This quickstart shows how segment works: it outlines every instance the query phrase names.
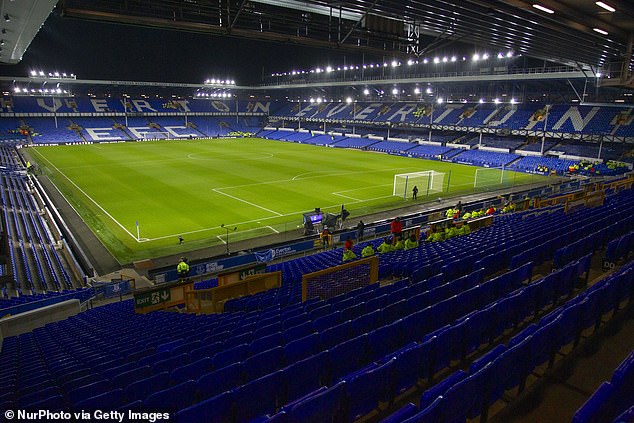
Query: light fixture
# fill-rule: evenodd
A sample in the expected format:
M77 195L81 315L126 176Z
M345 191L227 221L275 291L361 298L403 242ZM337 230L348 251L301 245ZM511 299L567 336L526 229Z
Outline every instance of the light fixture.
M445 100L441 97L440 96L437 100L437 101L438 104L442 104L444 101Z
M433 60L434 63L436 64L440 63L440 59L437 57L436 56Z
M394 59L391 63L392 68L393 67L397 67L398 66L398 62L395 60Z
M495 104L499 104L500 103L500 99L498 98L496 98L493 100Z
M392 93L393 95L397 95L399 92L398 88L394 87L396 88L393 88Z
M432 94L433 91L431 87L429 87L426 89L426 93L428 94Z
M598 28L593 28L593 32L594 31L600 34L604 35L608 35L608 32L602 29Z
M616 9L613 7L601 1L599 1L595 2L596 5L608 11L613 13Z
M554 14L554 12L553 10L539 4L533 4L533 7L537 9L550 14Z
M418 95L418 93L419 95L421 91L420 90L417 86L414 90L414 93Z
M353 101L351 97L347 97L346 99L346 103L350 104Z
M476 62L480 60L480 55L477 53L475 53L472 57L473 61L477 61Z
M370 94L369 88L368 90L366 87L363 91L363 94L367 96L368 95Z

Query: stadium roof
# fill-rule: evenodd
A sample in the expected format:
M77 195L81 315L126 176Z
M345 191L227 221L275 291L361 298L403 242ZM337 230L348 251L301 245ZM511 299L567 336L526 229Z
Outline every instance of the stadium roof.
M63 0L60 5L65 16L131 24L305 44L315 46L357 50L375 54L392 55L421 55L459 43L464 48L509 49L528 56L571 64L602 65L607 62L629 60L634 29L634 5L625 0L607 0L603 3L592 0L356 0L243 0L236 1L182 0L127 1L105 0L88 2L79 0Z
M0 5L0 62L7 63L16 63L20 61L23 55L55 6L58 0L25 0L15 1L11 1L3 1Z

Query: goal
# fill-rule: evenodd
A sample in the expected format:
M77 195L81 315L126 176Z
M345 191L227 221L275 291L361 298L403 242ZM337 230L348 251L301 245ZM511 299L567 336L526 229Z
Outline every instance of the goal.
M415 185L418 189L418 192L422 195L433 193L444 192L444 187L445 173L430 170L427 171L399 174L394 175L393 190L393 196L398 196L406 199L408 195L412 190Z
M139 133L141 136L143 140L151 140L168 139L172 139L172 134L169 132L162 132L154 131L152 132L141 132Z
M511 179L511 173L503 165L502 167L482 168L477 168L475 172L474 181L474 190L482 189L485 190L490 188L494 188L508 185L508 184L512 183Z

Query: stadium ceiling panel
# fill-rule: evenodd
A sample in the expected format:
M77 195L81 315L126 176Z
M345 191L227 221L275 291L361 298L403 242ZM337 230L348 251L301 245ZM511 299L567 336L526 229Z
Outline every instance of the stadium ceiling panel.
M2 0L0 8L0 62L13 64L18 63L29 46L37 33L57 3L57 0Z
M568 64L600 66L608 62L630 60L632 39L634 31L634 5L625 0L608 0L604 2L613 12L596 4L594 0L334 0L130 0L124 2L112 0L85 1L79 0L62 0L62 14L69 16L175 29L196 31L344 49L350 49L387 56L419 56L449 49L460 54L476 53L478 49L491 49L491 53L503 50Z

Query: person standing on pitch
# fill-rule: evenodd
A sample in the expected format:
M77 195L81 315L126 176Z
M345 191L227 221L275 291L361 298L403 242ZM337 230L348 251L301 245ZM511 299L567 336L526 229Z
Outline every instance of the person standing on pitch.
M415 185L412 190L413 200L416 200L417 199L418 189L416 185Z

